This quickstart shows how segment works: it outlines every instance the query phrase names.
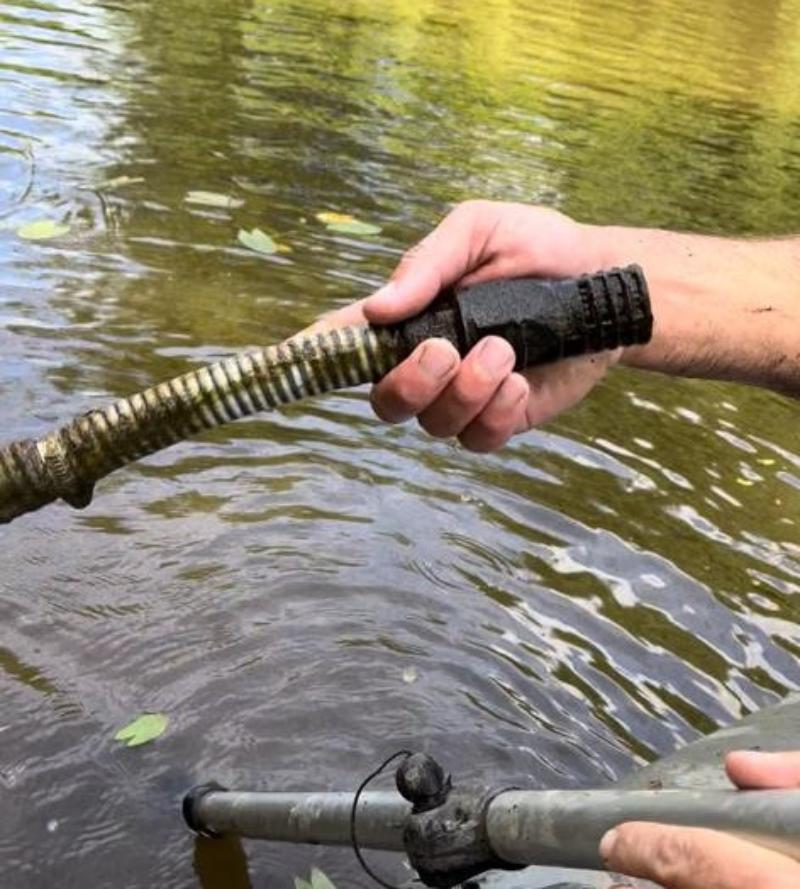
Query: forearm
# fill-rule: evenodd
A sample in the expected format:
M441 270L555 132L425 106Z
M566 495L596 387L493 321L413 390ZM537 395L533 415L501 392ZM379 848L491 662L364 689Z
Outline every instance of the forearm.
M765 241L728 239L656 230L586 226L584 234L597 252L598 268L637 262L644 268L650 288L655 320L651 344L626 349L621 362L636 367L685 376L735 380L768 387L800 397L800 237Z

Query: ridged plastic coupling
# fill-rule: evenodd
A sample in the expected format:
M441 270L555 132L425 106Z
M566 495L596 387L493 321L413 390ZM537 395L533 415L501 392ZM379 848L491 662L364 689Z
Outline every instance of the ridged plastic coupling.
M492 335L506 339L515 348L517 370L573 356L647 342L651 337L653 321L646 282L640 266L632 266L568 279L523 278L496 280L472 286L457 293L446 294L434 305L419 315L397 326L401 353L407 354L429 337L443 337L449 340L463 356L484 337Z

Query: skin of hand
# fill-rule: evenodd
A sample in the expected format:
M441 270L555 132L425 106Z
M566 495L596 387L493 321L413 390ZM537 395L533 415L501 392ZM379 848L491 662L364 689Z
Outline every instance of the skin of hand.
M601 842L600 852L609 870L652 881L666 889L797 889L800 885L800 862L724 833L706 829L678 827L644 822L631 822L619 826L608 832ZM740 751L728 754L725 761L727 773L734 784L741 789L800 789L800 752L784 753L757 753Z
M502 338L486 337L462 361L453 347L443 340L429 339L373 388L372 404L379 417L394 424L416 416L423 428L436 437L457 437L470 451L493 451L514 435L547 421L584 398L612 366L619 363L672 374L737 380L800 395L800 239L754 241L727 239L657 230L583 225L550 208L471 200L458 206L423 240L405 254L387 284L370 297L325 317L313 328L364 322L389 325L421 311L446 285L459 287L507 276L569 277L636 262L645 269L655 318L653 340L647 345L569 359L519 373L513 372L514 354Z
M514 354L509 344L499 337L489 337L480 342L463 361L449 342L433 339L421 344L403 364L393 370L373 388L372 404L379 418L394 424L417 416L421 426L433 436L444 438L457 436L467 449L483 452L499 449L510 436L544 422L580 401L620 356L622 350L566 360L550 366L519 373L513 372ZM394 323L420 311L447 285L463 286L497 278L526 276L567 277L599 269L599 261L584 227L554 210L518 204L472 201L459 205L429 235L405 254L387 285L367 299L326 316L320 321L325 327L367 321L378 324Z

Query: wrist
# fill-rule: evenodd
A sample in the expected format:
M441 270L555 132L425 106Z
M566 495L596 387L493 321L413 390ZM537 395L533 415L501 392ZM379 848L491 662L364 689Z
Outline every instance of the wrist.
M621 364L677 375L737 380L800 394L800 284L800 240L792 239L774 241L736 240L655 230L614 227L587 226L584 237L591 245L592 259L604 268L636 262L643 267L648 283L654 316L653 338L648 345L626 348L621 357Z

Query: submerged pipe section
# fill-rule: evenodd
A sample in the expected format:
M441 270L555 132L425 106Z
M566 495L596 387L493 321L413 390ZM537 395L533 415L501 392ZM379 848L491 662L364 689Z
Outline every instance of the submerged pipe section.
M645 278L638 265L565 280L518 279L495 281L444 294L419 315L391 327L345 327L311 335L299 335L281 344L237 355L187 373L99 409L91 410L42 438L22 440L0 448L0 524L59 499L78 509L90 504L96 482L118 468L206 430L305 397L377 381L410 354L418 344L430 337L448 338L463 357L483 336L503 336L515 350L517 370L577 355L648 342L653 322Z

